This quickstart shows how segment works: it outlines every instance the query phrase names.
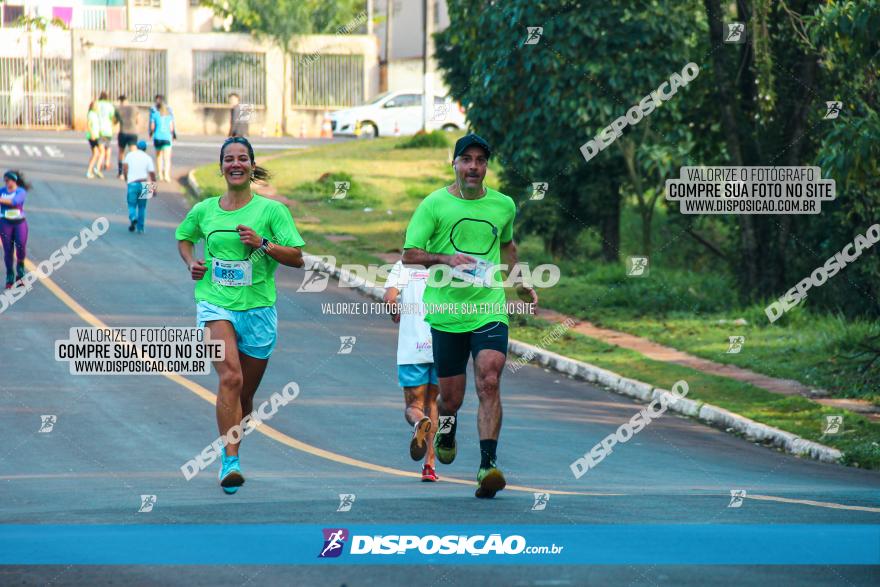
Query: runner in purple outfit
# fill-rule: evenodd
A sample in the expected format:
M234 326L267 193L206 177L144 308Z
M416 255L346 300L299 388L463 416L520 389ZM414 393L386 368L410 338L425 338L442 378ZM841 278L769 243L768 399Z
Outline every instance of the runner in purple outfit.
M25 274L24 262L26 255L26 246L28 234L28 226L23 209L27 193L30 186L25 180L21 172L10 170L3 174L5 186L0 189L0 238L3 246L6 271L6 289L10 289L14 284L16 280L20 282ZM14 252L17 258L17 271L13 272L13 256Z

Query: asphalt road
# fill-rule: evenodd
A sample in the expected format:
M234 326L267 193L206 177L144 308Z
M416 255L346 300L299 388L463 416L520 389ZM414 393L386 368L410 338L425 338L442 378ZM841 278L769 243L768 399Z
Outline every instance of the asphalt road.
M323 315L321 303L369 301L332 283L324 293L297 293L304 271L281 267L278 273L279 340L257 398L263 399L295 380L302 394L271 419L271 431L250 434L240 451L247 484L234 496L225 496L216 484L216 465L187 482L178 468L217 436L212 404L217 376L71 376L66 363L54 360L54 343L76 326L194 326L192 282L178 256L172 231L190 206L182 195L166 188L148 205L146 235L128 233L123 183L115 179L87 180L84 176L87 147L71 133L16 133L0 132L0 168L20 167L33 182L26 209L30 225L29 258L37 264L102 215L112 228L1 315L0 427L6 434L0 450L0 520L3 524L430 524L532 525L639 524L880 524L880 473L796 459L670 413L658 419L579 480L574 478L568 465L633 415L642 406L602 389L531 365L503 378L504 425L499 445L499 463L512 486L490 502L473 498L473 481L479 459L472 380L460 415L458 459L450 466L439 465L440 483L421 484L408 454L409 427L404 422L402 396L396 382L396 328L387 317ZM877 585L880 579L878 567L855 566L665 565L437 565L299 566L224 564L224 553L236 544L217 544L215 566L89 566L63 565L0 567L0 584L377 585L687 585L722 584ZM216 159L220 137L183 138L174 155L178 169ZM552 493L546 509L533 511L534 491ZM357 495L351 511L337 512L340 493ZM338 354L341 337L357 337L351 354ZM138 512L143 494L157 496L152 512ZM41 415L56 415L53 431L40 434ZM729 507L734 488L748 491L741 507Z

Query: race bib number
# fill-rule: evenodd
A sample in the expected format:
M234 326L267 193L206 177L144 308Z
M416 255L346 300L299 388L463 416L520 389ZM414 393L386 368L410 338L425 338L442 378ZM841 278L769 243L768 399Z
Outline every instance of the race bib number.
M452 276L477 286L486 287L492 287L488 272L493 265L487 261L478 258L476 264L472 264L453 268Z
M252 283L252 266L250 262L245 260L239 261L225 261L214 259L212 261L212 281L220 285L233 287L250 286Z
M21 217L21 210L17 208L8 208L4 213L4 218L10 220L17 219Z

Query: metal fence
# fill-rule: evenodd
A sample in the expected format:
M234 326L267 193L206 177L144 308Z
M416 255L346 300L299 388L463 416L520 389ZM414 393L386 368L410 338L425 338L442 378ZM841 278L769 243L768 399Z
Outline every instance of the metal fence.
M166 50L114 49L108 57L91 61L92 97L96 99L100 92L106 91L112 101L120 95L126 95L131 104L152 105L156 94L167 95L166 86L167 75Z
M316 107L346 107L360 105L364 100L364 55L359 55L314 54L293 54L292 67L292 104L297 106Z
M71 63L70 59L54 58L34 58L30 60L24 58L0 57L0 126L24 128L33 127L55 127L71 125L71 98L72 90Z
M259 53L208 51L193 51L193 101L197 104L215 105L226 104L230 93L235 93L240 96L241 102L258 106L266 106L266 61L265 54Z

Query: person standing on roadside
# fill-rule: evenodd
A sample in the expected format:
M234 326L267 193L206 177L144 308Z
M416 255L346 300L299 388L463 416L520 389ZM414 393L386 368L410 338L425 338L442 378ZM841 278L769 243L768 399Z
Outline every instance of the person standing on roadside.
M171 167L172 141L175 134L173 115L160 96L156 109L151 113L149 134L153 141L156 152L156 159L158 171L158 180L171 182Z
M250 183L270 179L269 171L256 165L252 145L244 137L231 137L224 142L220 151L220 171L226 182L226 191L221 197L210 197L194 205L176 230L179 253L195 282L196 318L199 328L208 328L211 340L224 342L225 358L213 363L219 377L216 411L219 432L225 439L253 409L253 400L276 343L277 327L275 272L279 264L298 268L304 265L301 248L305 243L298 233L289 209L286 205L253 193ZM245 481L239 458L240 436L230 440L221 453L220 484L225 493L234 494ZM205 260L194 257L194 245L205 240Z
M435 459L431 434L437 428L438 416L437 405L438 383L437 372L433 357L431 327L424 321L424 307L422 300L428 276L428 269L415 269L404 266L399 260L393 267L385 283L384 301L395 306L391 314L393 322L399 323L397 359L399 385L403 388L405 403L404 417L413 428L409 450L412 460L425 459L422 471L422 481L431 482L438 480L434 467ZM401 306L398 302L399 295L405 313L401 313ZM417 308L421 311L413 312Z
M143 234L145 230L145 213L148 200L157 194L155 169L152 158L146 153L147 145L146 141L140 141L135 145L131 145L122 165L124 178L127 184L127 201L130 224L128 231L133 233L136 229L138 234Z
M102 91L97 102L97 107L100 124L100 141L104 148L104 161L99 163L98 167L109 171L111 169L112 149L112 140L114 132L114 127L116 119L116 110L113 104L109 100L107 91Z
M100 138L100 119L95 100L89 104L87 119L87 138L91 152L86 175L87 179L93 179L96 175L103 178L103 174L100 169L100 164L103 159L104 147L101 143Z
M120 126L119 130L118 139L119 156L118 159L118 175L120 179L124 179L123 172L123 160L129 151L129 147L134 146L138 144L138 137L137 133L140 122L140 115L138 109L134 106L129 104L125 95L122 95L118 97L119 105L116 109L116 118Z
M432 274L425 290L426 320L431 326L434 359L439 375L439 423L433 442L437 459L446 465L454 461L457 451L456 441L457 413L462 404L466 387L466 370L469 358L473 356L476 390L479 402L477 426L479 431L481 460L477 475L476 498L491 498L506 486L505 476L495 463L502 418L500 380L506 359L508 340L508 320L505 294L496 271L490 270L502 260L512 269L518 262L517 249L513 239L513 225L517 206L510 197L483 185L491 152L488 143L478 135L468 134L456 141L453 157L454 183L431 193L417 207L407 228L403 259L404 264L424 267L441 266L451 268L452 277ZM517 295L537 304L537 293L519 277Z
M10 170L3 174L4 186L0 190L0 238L2 242L6 272L6 289L12 288L16 281L21 282L25 275L26 248L28 236L28 226L24 211L24 205L27 195L27 191L32 187L26 181L20 171ZM13 253L17 259L17 263L13 272Z

